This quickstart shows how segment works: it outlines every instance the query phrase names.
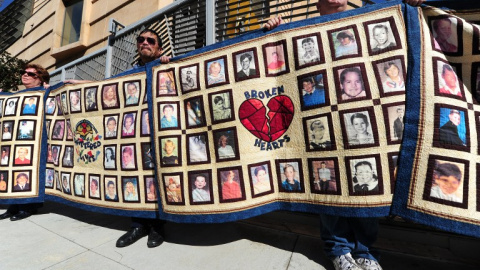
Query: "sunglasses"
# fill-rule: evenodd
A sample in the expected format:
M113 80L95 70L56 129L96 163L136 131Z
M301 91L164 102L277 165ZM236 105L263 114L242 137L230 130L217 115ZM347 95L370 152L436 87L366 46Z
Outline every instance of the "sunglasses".
M24 74L28 74L26 75L32 77L36 77L38 76L37 74L32 72L28 72L24 70L21 70L20 73L23 77Z
M136 38L138 44L139 43L143 43L146 39L147 41L147 43L151 45L155 45L156 44L156 40L154 38L148 37L146 38L142 36L140 36Z

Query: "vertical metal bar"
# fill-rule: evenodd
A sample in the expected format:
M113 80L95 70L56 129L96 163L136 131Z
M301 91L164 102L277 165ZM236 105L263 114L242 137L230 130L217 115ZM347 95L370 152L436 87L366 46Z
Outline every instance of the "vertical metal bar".
M112 61L113 46L114 38L112 35L109 35L108 39L106 52L105 67L105 73L104 71L105 78L107 78L111 77Z
M216 42L215 37L215 0L206 0L206 10L205 14L206 18L206 45L210 45L215 43Z
M170 27L167 15L166 13L164 16L164 21L167 29L167 33L171 49L171 56L174 57L175 55L174 45L173 43L172 36L171 32L172 33L171 27Z

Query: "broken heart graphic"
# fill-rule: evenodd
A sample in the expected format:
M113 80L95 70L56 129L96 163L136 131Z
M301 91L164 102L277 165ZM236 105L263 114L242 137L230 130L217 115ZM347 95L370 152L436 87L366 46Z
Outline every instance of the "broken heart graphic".
M294 114L294 108L293 103L288 96L281 95L270 99L265 108L265 106L261 100L257 99L248 99L242 103L239 109L239 115L241 122L245 128L258 138L267 142L271 142L274 141L283 135L289 127L292 121ZM269 109L267 114L267 108Z

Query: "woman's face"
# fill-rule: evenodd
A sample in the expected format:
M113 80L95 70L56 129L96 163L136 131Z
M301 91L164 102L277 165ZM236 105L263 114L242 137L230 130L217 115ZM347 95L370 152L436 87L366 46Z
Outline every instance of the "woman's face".
M134 189L134 188L133 184L129 182L130 183L127 183L126 187L128 192L131 193L133 193Z
M340 38L340 42L342 46L347 46L351 43L351 39L348 37L342 37L344 38Z
M26 154L26 150L22 148L18 150L18 158L22 159L22 160L24 159Z
M95 182L92 181L90 185L90 189L92 194L95 194L97 189L97 184L96 186Z
M110 132L113 132L115 130L116 126L116 122L114 120L110 120L109 122L108 120L107 127Z
M361 165L356 167L356 177L360 184L364 184L369 182L373 180L373 172L369 165Z
M393 78L397 78L399 75L399 70L395 65L391 65L386 71L386 73L389 77L393 79Z
M362 82L357 72L347 72L345 75L345 79L342 85L343 90L347 95L355 97L363 91L363 87Z
M258 182L262 182L266 180L266 174L265 170L259 170L257 173L256 177L258 181Z
M111 149L107 149L106 152L107 159L111 159L110 160L112 159L112 154L113 154Z
M235 174L233 171L229 171L228 178L227 178L229 182L232 182L234 178Z
M388 40L387 32L386 32L385 28L381 27L382 28L375 28L373 35L374 39L376 40L379 45L381 45L385 44Z
M354 118L353 120L353 124L354 128L358 134L363 134L367 133L367 125L362 118Z
M175 147L173 143L167 142L165 145L165 151L167 154L168 155L174 154L173 153Z

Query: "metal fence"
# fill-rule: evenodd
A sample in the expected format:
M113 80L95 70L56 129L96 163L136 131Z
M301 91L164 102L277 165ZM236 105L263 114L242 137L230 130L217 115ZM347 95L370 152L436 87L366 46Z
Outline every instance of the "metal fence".
M139 32L146 28L152 28L159 32L163 43L164 54L172 56L178 56L207 45L234 37L240 34L260 28L265 21L272 16L282 15L286 22L296 21L316 16L319 16L315 6L317 0L209 0L202 1L197 0L178 0L145 18L131 25L119 30L115 22L111 21L112 34L109 38L109 45L96 52L92 53L51 72L51 85L67 79L99 80L116 75L131 68L137 59L135 39ZM352 7L359 7L352 2L348 2ZM374 3L369 0L365 3Z

